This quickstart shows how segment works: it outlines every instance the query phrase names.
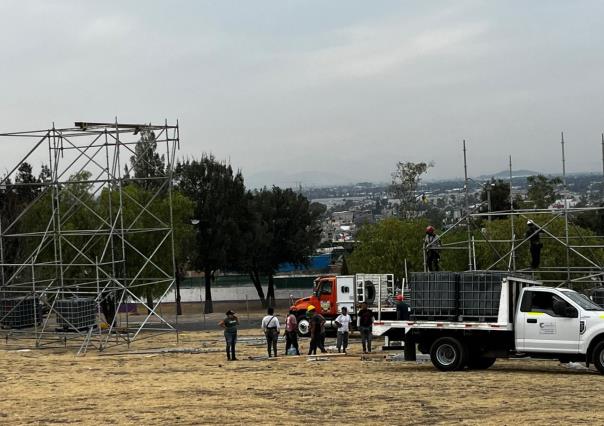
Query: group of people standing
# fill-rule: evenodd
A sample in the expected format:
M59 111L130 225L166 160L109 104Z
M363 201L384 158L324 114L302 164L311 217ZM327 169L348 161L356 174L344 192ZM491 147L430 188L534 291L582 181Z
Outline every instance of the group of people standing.
M309 330L310 338L308 354L313 355L317 353L318 348L321 354L326 352L325 345L325 318L319 313L313 305L308 305L306 314L309 322ZM281 329L281 324L272 307L267 309L267 315L262 318L261 327L266 338L268 357L278 357L277 345ZM233 310L226 311L226 317L218 323L224 330L226 345L227 360L232 361L237 360L236 355L237 328L239 321ZM290 310L285 321L285 355L300 355L300 351L298 339L298 320L294 311ZM373 312L367 308L367 304L363 303L358 313L358 327L361 334L363 353L371 352L371 348L373 317ZM337 330L336 346L339 353L347 353L351 323L352 319L346 307L342 307L340 315L334 320Z

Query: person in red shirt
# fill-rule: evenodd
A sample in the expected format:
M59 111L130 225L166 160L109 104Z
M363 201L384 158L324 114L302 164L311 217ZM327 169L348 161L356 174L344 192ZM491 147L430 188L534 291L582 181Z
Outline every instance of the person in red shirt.
M371 353L372 349L371 347L372 335L372 327L374 319L372 310L368 309L368 304L364 302L361 304L361 308L358 312L358 326L361 336L362 343L363 353Z

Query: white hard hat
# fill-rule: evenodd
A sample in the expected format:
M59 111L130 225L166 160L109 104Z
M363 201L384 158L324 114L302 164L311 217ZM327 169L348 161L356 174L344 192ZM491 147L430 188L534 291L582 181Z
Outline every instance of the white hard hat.
M532 220L528 220L527 223L527 225L533 224Z

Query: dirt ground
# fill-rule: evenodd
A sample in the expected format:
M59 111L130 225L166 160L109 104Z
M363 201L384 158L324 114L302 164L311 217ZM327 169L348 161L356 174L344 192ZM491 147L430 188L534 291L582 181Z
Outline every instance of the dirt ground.
M201 348L219 351L200 354L120 354L124 347L111 350L109 357L93 351L82 357L76 357L73 350L16 351L0 349L0 423L5 424L235 424L344 424L439 424L450 423L473 424L604 424L604 410L601 405L604 388L604 377L591 370L572 369L551 361L522 360L498 361L490 370L440 373L428 363L377 360L361 361L359 343L354 341L349 356L334 356L321 361L309 361L306 356L256 360L247 358L264 355L264 346L250 337L259 335L258 330L245 330L239 334L238 355L241 361L225 362L222 337L218 331L181 333L178 345L174 335L165 335L135 343L130 351L142 351L152 348ZM307 348L308 340L302 339L302 347Z

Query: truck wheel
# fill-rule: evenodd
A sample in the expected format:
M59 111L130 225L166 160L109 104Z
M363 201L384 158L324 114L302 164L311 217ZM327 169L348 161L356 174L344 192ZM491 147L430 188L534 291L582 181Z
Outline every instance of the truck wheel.
M495 362L497 358L491 357L486 357L479 354L470 354L468 360L468 368L476 370L485 370L491 367Z
M599 343L598 343L594 349L593 354L593 362L597 369L601 374L604 374L604 341L603 341Z
M430 353L431 361L436 368L442 371L451 371L462 370L466 364L467 354L467 349L458 339L451 337L443 337L436 340L431 346Z
M309 336L310 332L310 324L307 318L305 317L301 317L299 318L298 319L298 328L297 326L298 335L304 337Z

